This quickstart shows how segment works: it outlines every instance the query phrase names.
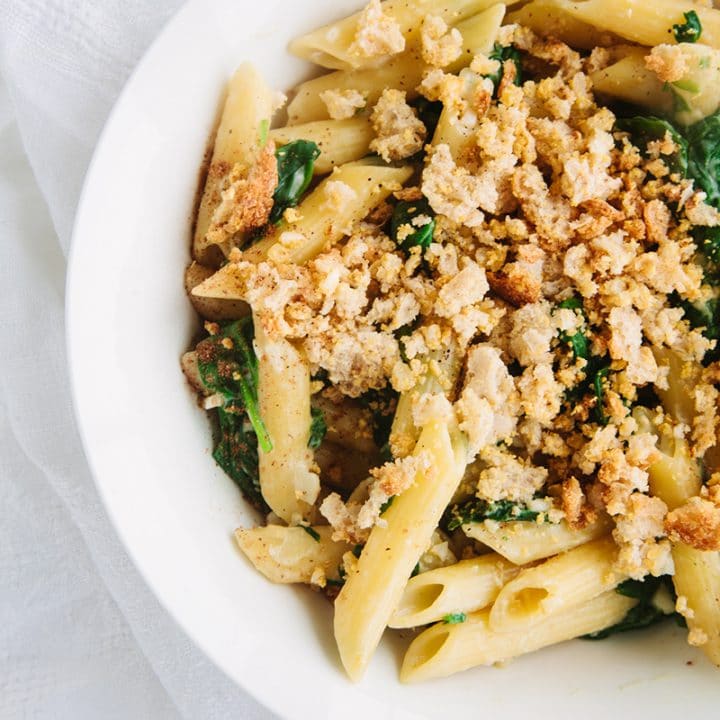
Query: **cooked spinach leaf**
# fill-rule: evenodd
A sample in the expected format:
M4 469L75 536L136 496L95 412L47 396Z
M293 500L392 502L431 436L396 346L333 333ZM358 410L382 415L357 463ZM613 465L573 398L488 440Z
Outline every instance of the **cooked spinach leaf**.
M702 26L696 11L692 10L691 11L683 13L685 21L684 23L676 24L672 26L674 37L678 43L694 43L698 41L702 34Z
M237 412L231 407L227 409L218 408L219 436L212 454L214 459L222 469L237 485L250 502L260 511L265 513L270 510L263 498L260 487L258 464L257 436L247 416L241 409Z
M521 57L519 51L511 45L506 47L496 43L488 56L489 59L498 61L500 65L497 71L486 76L493 82L496 95L504 74L504 62L509 59L515 66L515 75L513 83L519 87L522 83L522 72Z
M564 309L583 310L583 306L582 299L576 296L572 296L558 303L557 307L560 309Z
M694 179L696 183L707 195L707 202L720 209L720 111L716 113L688 127L686 131L686 135L688 150L688 176Z
M327 432L327 427L322 410L314 407L311 410L311 418L310 435L308 445L312 450L319 448Z
M607 425L608 419L605 414L603 405L604 401L604 387L610 370L609 366L605 366L596 371L593 378L593 386L596 399L595 412L596 421L602 425Z
M466 622L468 616L463 612L458 612L445 615L441 621L445 624L460 624Z
M398 397L398 393L389 385L382 390L369 390L358 399L360 403L372 412L373 439L377 447L384 448L388 443Z
M415 109L419 118L426 127L428 141L433 137L440 118L443 107L443 103L439 101L430 101L421 96L409 104Z
M245 411L257 436L259 447L267 453L272 449L272 443L259 411L257 390L258 384L258 363L253 346L254 331L251 318L226 323L217 334L209 337L199 343L196 349L201 380L210 394L220 394L223 398L223 406L226 410L232 407L235 413Z
M619 623L597 632L582 637L593 640L604 639L615 634L645 628L661 621L673 614L667 615L658 601L659 593L669 593L669 599L674 598L674 590L670 576L655 577L649 576L642 581L628 580L620 584L616 589L619 594L639 600L638 604L629 610L625 617Z
M391 219L391 237L398 245L406 251L413 247L418 246L423 250L427 249L433 240L435 225L434 214L427 200L423 198L417 201L400 201L396 206ZM415 224L416 222L425 224Z
M474 522L482 522L486 520L492 520L500 522L515 521L525 521L536 520L541 513L530 509L523 505L507 500L501 500L490 502L474 498L464 503L453 506L446 514L444 524L448 531L453 531L459 528L464 524Z
M394 501L396 496L395 495L388 497L388 500L383 503L380 508L380 516L382 516L392 505Z
M311 141L303 140L295 140L280 147L275 151L278 169L278 185L273 196L274 204L269 219L271 223L279 223L286 209L297 205L312 179L315 160L320 156L320 150L317 144Z
M668 132L678 149L674 155L669 156L667 164L670 171L679 173L684 176L688 173L688 143L675 127L669 121L653 116L634 116L629 118L617 119L616 128L630 134L633 144L645 153L649 142L662 140Z
M299 527L300 527L317 542L320 542L320 535L312 527L308 525L300 524Z

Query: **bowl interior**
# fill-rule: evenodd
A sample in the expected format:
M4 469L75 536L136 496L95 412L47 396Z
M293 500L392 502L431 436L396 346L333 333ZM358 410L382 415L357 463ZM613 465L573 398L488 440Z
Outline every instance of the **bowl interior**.
M386 638L362 684L352 685L342 674L332 638L332 608L324 599L305 589L270 585L251 568L232 543L232 529L255 521L235 487L213 464L208 423L185 384L177 362L197 329L197 321L184 295L182 277L189 254L189 231L199 169L216 118L224 84L238 63L252 59L275 88L287 90L314 70L289 56L284 48L291 37L358 8L358 0L318 0L314 2L227 0L191 0L167 27L130 80L107 125L88 176L76 226L68 296L69 345L76 406L88 458L113 522L146 581L190 637L232 678L272 709L287 718L327 717L434 718L471 715L501 708L507 718L524 718L529 708L562 707L560 715L644 711L652 700L653 713L676 714L692 696L694 708L708 707L715 696L714 670L684 643L683 630L669 626L600 643L576 641L518 660L504 670L485 668L426 685L405 687L397 682L398 663L407 638Z

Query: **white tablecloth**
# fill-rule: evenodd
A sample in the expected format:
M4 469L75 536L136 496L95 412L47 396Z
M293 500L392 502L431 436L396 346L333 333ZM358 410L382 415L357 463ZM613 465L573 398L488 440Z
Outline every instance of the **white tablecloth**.
M152 39L180 4L179 0L0 0L0 403L0 718L51 718L55 720L255 719L272 717L210 664L159 606L130 563L107 520L88 471L73 421L65 362L63 309L65 268L75 210L85 171L103 124L125 80Z

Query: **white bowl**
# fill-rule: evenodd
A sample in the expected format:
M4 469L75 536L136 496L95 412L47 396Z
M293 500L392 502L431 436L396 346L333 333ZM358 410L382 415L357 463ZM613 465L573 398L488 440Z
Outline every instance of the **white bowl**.
M312 71L284 51L290 37L357 9L358 0L305 1L192 0L178 13L153 46L126 87L106 127L88 175L75 229L68 296L69 349L77 412L89 461L111 518L141 573L168 611L219 667L268 707L287 718L470 718L502 711L505 718L630 716L630 712L670 718L688 709L707 718L718 697L716 670L684 641L684 631L671 625L602 642L575 641L520 659L504 669L482 668L427 685L401 686L396 678L403 640L386 638L362 684L352 685L341 671L331 632L331 605L306 589L271 585L256 573L233 546L232 530L255 520L231 481L213 464L208 423L185 384L177 362L197 329L197 321L183 293L183 271L189 257L190 226L199 170L226 81L239 62L252 59L277 89L288 89Z

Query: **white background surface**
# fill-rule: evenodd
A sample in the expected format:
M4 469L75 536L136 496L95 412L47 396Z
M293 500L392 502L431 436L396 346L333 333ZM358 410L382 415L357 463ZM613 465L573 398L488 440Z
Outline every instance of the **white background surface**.
M0 0L0 335L0 718L114 719L237 718L266 720L273 717L250 699L204 658L159 606L130 563L108 523L83 458L72 417L65 364L63 308L65 266L76 203L94 144L116 97L145 48L180 3L176 0Z

